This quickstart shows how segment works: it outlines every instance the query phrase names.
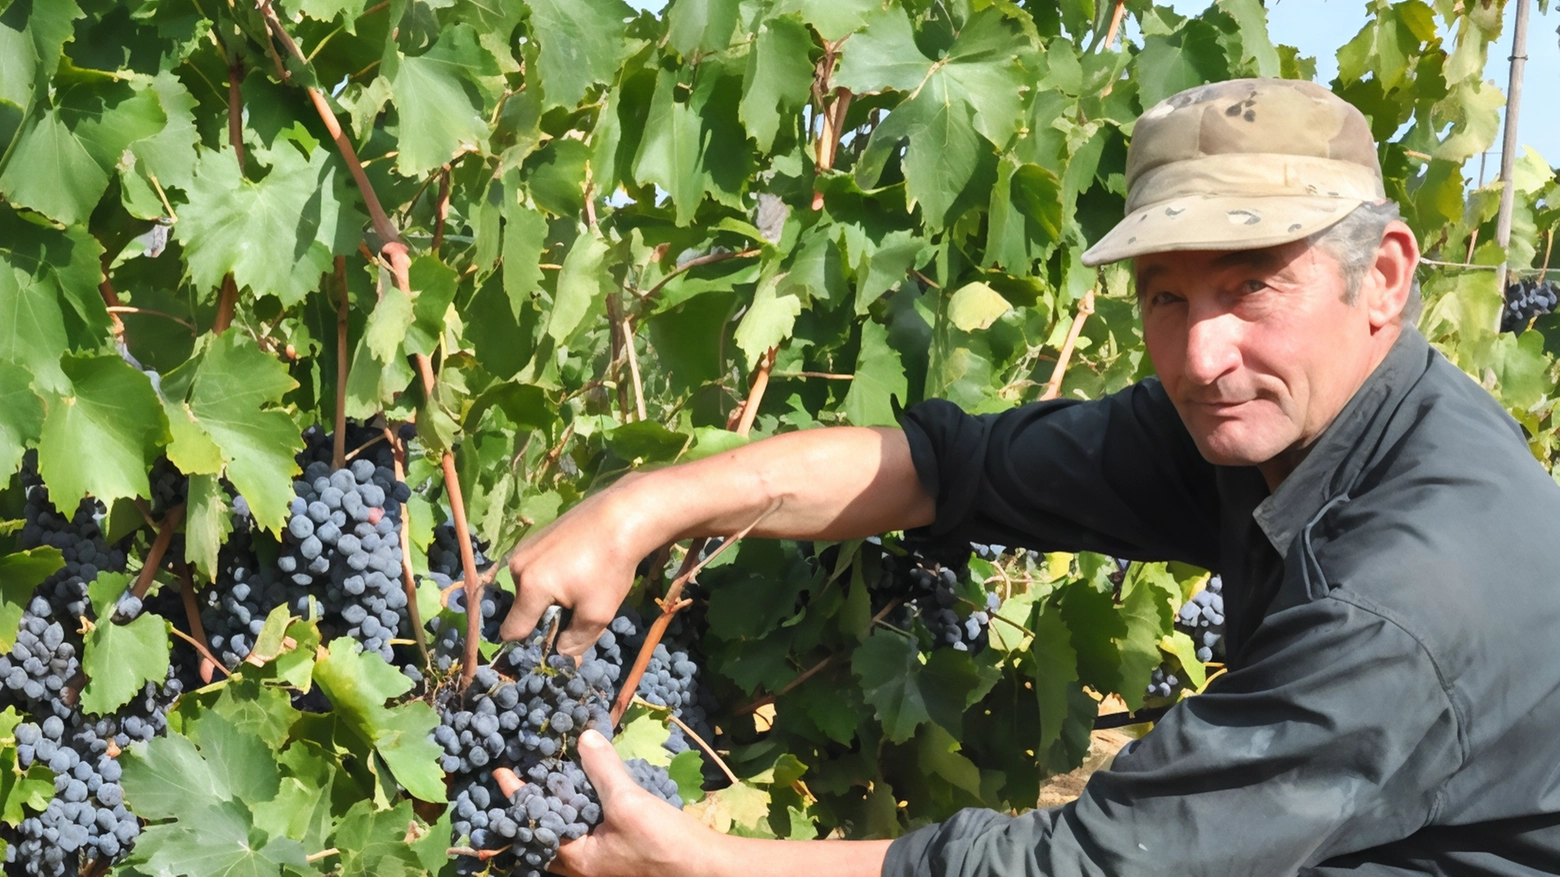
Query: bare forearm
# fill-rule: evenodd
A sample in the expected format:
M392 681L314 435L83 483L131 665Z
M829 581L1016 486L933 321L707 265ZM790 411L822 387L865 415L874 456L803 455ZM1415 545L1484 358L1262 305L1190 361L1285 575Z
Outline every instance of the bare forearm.
M698 877L850 877L879 877L890 841L795 841L769 840L720 835L702 869L697 870Z
M765 515L753 533L764 537L839 540L924 525L933 519L934 503L917 478L904 434L896 429L840 427L785 434L706 459L639 476L623 485L624 499L656 516L657 532L646 537L657 545L673 539L737 532Z

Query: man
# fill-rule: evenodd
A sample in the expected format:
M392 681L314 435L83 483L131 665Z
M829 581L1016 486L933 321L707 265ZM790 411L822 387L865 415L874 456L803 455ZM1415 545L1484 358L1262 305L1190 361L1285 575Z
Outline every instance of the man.
M1360 113L1312 83L1248 79L1187 90L1148 110L1137 124L1129 154L1127 217L1084 257L1088 265L1133 258L1146 344L1158 376L1097 402L1044 402L977 419L935 400L909 410L902 430L826 429L784 435L717 457L640 476L593 497L522 546L511 561L520 594L503 634L520 637L554 601L576 611L562 647L580 652L619 605L637 559L670 539L735 531L775 504L759 535L833 540L916 526L958 539L1196 563L1223 574L1228 672L1207 693L1181 702L1066 806L1014 817L974 809L890 842L780 842L720 837L634 788L601 737L582 740L582 758L603 796L604 825L561 851L559 866L583 875L1136 875L1510 875L1560 872L1560 593L1549 570L1560 490L1530 454L1519 428L1485 392L1431 349L1403 313L1417 307L1416 240L1384 197L1374 146Z

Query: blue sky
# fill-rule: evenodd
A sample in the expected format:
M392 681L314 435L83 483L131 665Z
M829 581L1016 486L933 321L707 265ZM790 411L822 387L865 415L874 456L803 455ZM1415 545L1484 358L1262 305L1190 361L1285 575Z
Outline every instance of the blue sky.
M1337 74L1336 51L1357 33L1366 19L1366 0L1273 0L1268 4L1270 29L1275 41L1291 45L1317 60L1317 79L1326 84ZM1524 103L1519 120L1519 142L1537 150L1552 166L1560 162L1560 115L1551 110L1553 89L1560 84L1560 39L1556 39L1560 21L1560 8L1551 8L1547 14L1539 14L1535 2L1530 20L1528 36L1528 58L1524 78ZM1512 33L1508 22L1499 44L1490 49L1486 78L1493 79L1504 92L1507 84ZM1209 0L1168 0L1168 4L1183 14L1197 14L1209 5ZM1498 172L1500 142L1496 140L1486 166L1485 180L1494 178ZM663 9L666 0L627 0L634 8ZM1508 11L1515 8L1515 0L1508 0Z

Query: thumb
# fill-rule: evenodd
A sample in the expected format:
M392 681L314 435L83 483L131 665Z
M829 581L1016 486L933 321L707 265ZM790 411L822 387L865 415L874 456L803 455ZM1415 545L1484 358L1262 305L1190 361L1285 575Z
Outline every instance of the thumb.
M608 739L598 731L590 728L581 734L577 744L580 763L595 789L604 811L612 805L613 800L628 791L637 788L625 765Z

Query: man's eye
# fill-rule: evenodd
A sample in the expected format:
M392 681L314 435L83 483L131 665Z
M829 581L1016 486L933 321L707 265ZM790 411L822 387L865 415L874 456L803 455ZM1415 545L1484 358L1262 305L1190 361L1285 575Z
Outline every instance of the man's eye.
M1243 282L1241 286L1243 292L1248 293L1255 293L1269 287L1264 281L1254 279L1250 279Z
M1149 304L1154 307L1163 306L1176 303L1181 300L1180 297L1168 292L1159 292L1152 294L1149 298Z

